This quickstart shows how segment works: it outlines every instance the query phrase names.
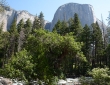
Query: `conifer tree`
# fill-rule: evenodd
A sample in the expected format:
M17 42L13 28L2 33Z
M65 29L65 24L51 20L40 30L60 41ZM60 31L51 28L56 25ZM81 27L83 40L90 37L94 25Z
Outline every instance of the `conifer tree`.
M0 60L2 60L2 64L1 67L4 68L4 65L7 63L10 56L9 54L10 52L10 48L9 50L10 46L10 36L9 32L2 32L2 34L0 36L1 37L0 42L1 43L0 52L1 52L0 55L3 59Z
M18 48L17 46L18 50L17 48L18 52L22 49L22 48L24 41L25 37L24 28L24 23L23 19L21 19L18 24L17 26L18 34L19 32L18 43Z
M67 23L69 28L68 27L68 32L72 32L73 31L72 28L74 26L74 22L73 18L70 18Z
M55 31L60 34L61 32L62 24L60 20L58 20L58 21L55 25L53 29L53 31Z
M20 32L24 27L24 22L22 18L17 25L18 34L19 32L20 34Z
M3 31L3 27L4 23L2 22L0 25L0 68L3 68L5 63L7 62L7 58L8 58L7 52L9 49L8 50L9 44L9 32L5 32Z
M4 52L3 47L4 49L4 45L5 41L3 44L3 30L2 32L3 27L1 23L0 28L0 67L2 67L2 59L4 58L4 54L3 50Z
M42 12L40 12L40 15L38 17L40 21L42 29L43 27L44 29L44 16Z
M81 24L77 14L75 12L74 16L74 20L72 21L74 21L73 26L71 29L74 33L75 36L79 36L81 34L82 30Z
M9 45L10 45L8 49L9 49L9 56L13 56L11 55L15 54L15 52L17 52L18 38L17 25L16 27L17 23L16 25L16 19L14 19L9 30L10 35L10 39L9 43L10 41Z
M66 21L62 21L61 25L62 23L61 34L62 35L64 35L69 32L68 28L67 23Z
M33 30L38 29L42 28L41 24L40 19L36 16L34 20L32 30L35 31Z
M87 59L90 61L90 56L91 52L90 54L91 48L91 37L92 39L91 31L87 24L86 24L84 28L83 29L81 36L81 41L82 41L84 45L83 44L82 50Z
M74 38L78 41L80 41L81 36L82 28L80 21L77 14L75 12L74 17L74 19L71 19L70 22L69 31L72 32L73 32L73 35L77 38Z
M16 24L17 26L16 19L14 19L9 30L10 34L12 33L12 34L17 32L17 28Z
M61 35L66 35L64 34L68 33L68 29L67 22L66 21L62 21L62 23L59 19L58 21L55 25L53 29L53 32L57 31L56 32Z
M101 59L103 52L103 44L102 33L99 26L97 22L92 24L93 32L92 37L93 51L93 55L95 59L97 65L99 65L100 64L101 66L101 61L102 63Z
M29 35L27 34L31 33L32 29L32 24L29 18L24 25L24 29L25 35Z

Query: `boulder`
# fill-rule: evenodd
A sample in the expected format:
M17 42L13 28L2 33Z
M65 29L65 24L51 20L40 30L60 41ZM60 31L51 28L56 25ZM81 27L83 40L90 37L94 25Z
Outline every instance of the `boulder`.
M7 78L2 78L0 81L0 85L3 85L1 84L6 85L12 85L13 84L11 80Z

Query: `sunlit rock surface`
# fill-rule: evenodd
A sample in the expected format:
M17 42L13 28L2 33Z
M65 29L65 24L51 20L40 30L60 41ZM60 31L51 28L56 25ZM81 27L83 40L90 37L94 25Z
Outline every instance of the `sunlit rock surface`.
M77 13L79 18L82 25L83 27L86 23L89 27L93 22L94 24L97 20L96 16L95 18L94 10L92 6L88 4L84 4L72 3L68 3L66 4L65 4L59 7L55 13L54 17L51 24L50 30L52 30L54 26L57 22L59 20L63 21L63 20L67 21L71 18L73 18L75 13Z
M53 18L52 22L47 22L49 21L45 20L45 29L52 31L52 30L54 26L57 22L59 20L64 21L62 20L68 21L69 19L74 17L74 13L77 13L81 22L82 26L86 25L84 24L88 24L89 27L92 23L93 23L97 21L98 21L99 25L101 28L101 30L103 25L105 29L105 25L103 24L102 26L102 22L98 19L95 17L94 11L92 6L88 4L84 4L72 3L68 3L66 4L65 4L59 7L55 13L54 17ZM0 13L0 23L3 23L3 31L6 31L10 28L11 24L15 18L17 19L17 23L19 23L19 22L22 18L24 21L24 22L28 19L30 19L32 23L34 20L34 18L35 16L24 10L20 11L17 11L9 7L6 7L4 12L2 13Z

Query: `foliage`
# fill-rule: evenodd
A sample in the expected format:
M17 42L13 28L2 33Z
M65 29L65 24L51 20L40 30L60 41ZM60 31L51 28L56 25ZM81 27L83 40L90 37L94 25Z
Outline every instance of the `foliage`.
M34 35L30 35L28 39L27 46L26 44L26 49L33 55L34 65L36 65L36 67L35 71L36 71L38 75L36 76L40 79L50 79L52 75L53 76L59 76L61 73L62 71L65 75L66 74L68 69L70 68L64 66L66 66L65 60L68 58L68 59L72 59L76 57L77 55L77 59L81 61L86 61L85 57L84 56L81 51L81 43L75 41L73 37L73 35L68 34L64 36L58 35L60 34L50 32L40 29L38 30L36 30ZM70 67L72 68L73 64L72 63ZM69 62L68 60L67 64ZM38 69L40 70L37 70Z
M13 21L8 32L4 32L2 31L3 27L3 23L1 24L0 29L0 64L1 70L0 70L3 76L11 78L14 78L26 80L30 80L30 79L34 80L38 79L40 81L44 81L46 84L51 85L55 85L57 81L58 78L72 77L74 76L78 77L83 75L84 76L88 75L87 71L90 70L92 65L92 68L99 67L104 67L106 64L109 68L110 66L109 62L110 60L110 56L109 52L110 48L110 44L106 49L102 49L104 48L103 44L102 33L99 26L97 22L92 24L89 28L89 26L85 25L83 29L82 28L80 21L77 14L75 12L74 17L75 18L70 18L68 22L59 20L55 25L54 29L53 27L53 32L46 31L45 29L40 29L45 27L44 26L44 17L42 11L38 17L36 16L34 21L33 24L31 22L29 18L24 24L24 22L22 18L18 24L17 24L15 18ZM109 74L109 70L103 69L98 68L98 69L93 70L89 73L93 76L95 82L95 77L97 82L101 81L95 76L94 75L102 76L101 79L104 79L102 84L106 85L105 84L104 82L109 80ZM98 74L92 74L96 72ZM85 82L86 78L84 78ZM27 49L25 50L22 49Z
M0 60L2 61L0 67L4 67L4 64L8 62L8 57L9 59L8 52L9 48L8 50L9 46L9 39L10 35L9 32L2 32L0 35Z
M44 28L44 16L42 12L41 11L38 17L40 21L41 27L42 28Z
M24 22L22 18L17 25L18 34L19 32L20 34L20 32L24 27Z
M108 67L110 67L110 62L109 64L110 60L110 43L105 50L105 56L107 60L107 62L106 62Z
M109 85L110 81L110 73L109 68L93 68L95 69L91 69L93 70L88 73L93 77L95 84L100 85Z
M90 26L92 26L93 33L92 34L92 47L93 45L92 49L93 48L92 52L94 53L92 54L94 59L95 59L94 62L95 60L93 68L95 66L100 66L101 68L101 62L103 62L102 57L103 59L104 45L103 44L102 33L99 26L97 22L95 23L94 23Z
M24 32L26 36L26 37L31 33L32 29L32 24L30 20L31 19L27 19L26 23L24 25Z
M57 85L58 83L58 77L57 76L53 76L51 79L50 85Z
M58 21L55 25L52 31L54 32L58 32L57 33L64 36L66 33L69 33L69 28L68 30L67 22L66 21L62 21L58 20Z
M87 58L89 60L91 48L91 45L92 41L91 43L92 38L92 34L90 29L87 24L86 24L84 28L83 29L82 33L81 34L81 40L83 43L83 45L82 50L85 55Z
M55 32L55 31L60 34L61 34L61 32L62 24L60 20L58 20L58 21L55 25L53 29L53 32Z
M10 27L9 31L10 35L9 39L9 43L8 54L9 52L8 56L10 57L17 52L18 38L18 33L16 24L16 22L17 24L16 19L14 19Z
M7 8L7 5L6 0L0 0L0 13L3 13L5 9L6 6Z
M32 74L33 76L33 70L34 64L32 62L32 56L25 50L21 50L23 51L18 52L16 55L11 57L7 64L6 63L4 69L2 69L0 73L2 74L0 75L4 75L2 76L7 77L13 79L24 80L28 80L33 79Z
M71 26L70 31L73 32L75 33L73 34L77 37L80 37L80 35L82 31L82 27L79 19L77 14L75 13L74 15L73 24L71 24L70 28Z
M36 16L34 20L32 30L34 31L36 29L40 29L41 28L41 24L40 19Z

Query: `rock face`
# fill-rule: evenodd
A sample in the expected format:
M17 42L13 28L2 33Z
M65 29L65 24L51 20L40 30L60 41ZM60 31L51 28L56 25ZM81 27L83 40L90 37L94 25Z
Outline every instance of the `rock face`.
M50 30L51 22L46 22L45 24L45 28L46 30Z
M16 14L16 11L9 8L5 8L7 9L1 14L0 15L0 23L3 23L3 31L6 31L9 27L13 20ZM7 29L7 27L8 27L8 28Z
M64 20L68 21L69 19L74 17L74 13L77 13L83 27L85 24L91 25L91 23L96 22L96 19L93 8L91 5L87 4L83 4L71 3L67 3L69 4L65 4L59 7L56 12L52 21L52 23L50 29L51 30L52 30L54 26L57 22L58 20L62 20L60 21Z
M23 19L24 21L24 22L28 20L26 19L30 19L31 23L32 21L33 23L34 19L35 16L26 11L22 10L24 11L17 11L16 16L17 22L18 24L20 20Z
M52 21L53 22L49 22L45 20L44 25L45 23L45 29L52 31L52 30L54 26L57 22L59 20L63 21L64 20L68 21L69 19L74 17L74 13L77 13L81 22L82 26L85 26L83 25L88 24L89 26L94 22L98 21L100 25L101 26L102 26L102 22L98 20L95 16L94 11L92 6L88 4L83 4L71 3L67 3L69 4L65 4L59 7L56 12ZM17 20L17 24L22 18L24 21L24 22L28 19L30 19L32 23L34 20L35 16L26 11L22 10L24 11L17 11L8 7L6 7L4 13L0 14L0 23L4 22L3 23L3 31L6 31L10 28L11 24L16 17Z
M15 18L17 19L17 23L19 23L19 22L22 18L24 21L24 22L28 19L30 19L32 23L34 20L34 18L35 16L26 11L22 10L24 11L17 11L8 7L4 9L6 10L1 14L0 15L0 23L3 23L3 31L6 31L10 28L11 24Z
M102 32L102 35L106 35L107 33L107 29L106 31L107 26L100 20L97 18L96 21L97 21Z
M4 22L3 23L3 31L7 31L10 27L11 24L16 17L17 20L17 24L22 18L24 21L24 22L29 18L33 23L34 19L35 16L31 14L26 11L17 11L8 7L9 8L5 8L5 11L1 14L0 15L0 23Z
M11 79L5 78L0 78L0 85L13 85L13 81L12 83Z

